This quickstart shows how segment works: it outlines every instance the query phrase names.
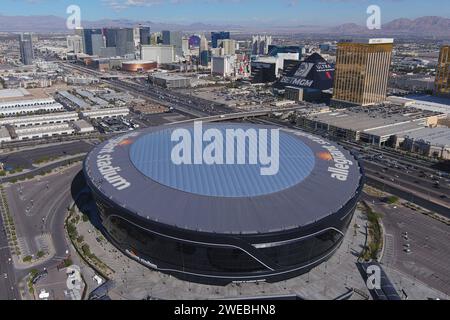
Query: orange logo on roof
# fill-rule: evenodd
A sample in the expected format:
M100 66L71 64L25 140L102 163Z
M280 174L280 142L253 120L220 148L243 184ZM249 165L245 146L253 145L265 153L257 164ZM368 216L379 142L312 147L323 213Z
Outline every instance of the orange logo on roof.
M325 152L319 152L315 155L320 159L326 161L332 161L333 159L332 155L328 152L324 151Z
M133 143L133 141L129 139L127 139L119 143L119 146L124 146L129 145Z

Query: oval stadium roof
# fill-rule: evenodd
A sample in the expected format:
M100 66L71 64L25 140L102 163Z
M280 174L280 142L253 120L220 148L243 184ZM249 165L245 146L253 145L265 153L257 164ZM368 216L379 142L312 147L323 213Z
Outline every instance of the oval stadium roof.
M192 139L190 148L179 149L182 134L189 134L193 139L195 131L192 125L154 127L127 134L102 143L89 154L85 162L85 173L91 185L100 193L129 211L146 219L184 229L215 233L238 234L266 233L297 228L320 220L336 212L355 196L362 180L362 174L358 163L348 151L333 143L300 131L285 129L279 129L279 144L276 143L276 133L269 131L260 131L280 128L259 125L236 123L213 123L204 124L198 140ZM248 142L244 148L230 135L236 130L249 134L256 133L258 143L252 146L252 153L248 152ZM216 161L215 165L210 163L203 155L211 155ZM237 150L246 151L238 164ZM223 152L220 144L212 143L223 136ZM208 141L201 141L205 132L210 134ZM263 155L273 155L272 163ZM180 159L186 160L184 164L178 164ZM256 160L251 156L258 153ZM279 159L275 154L279 149ZM191 164L187 164L187 159L191 159Z

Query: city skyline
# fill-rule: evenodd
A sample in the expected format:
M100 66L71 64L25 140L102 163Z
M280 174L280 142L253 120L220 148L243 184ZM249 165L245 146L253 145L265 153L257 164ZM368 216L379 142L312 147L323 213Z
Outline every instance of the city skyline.
M209 0L190 1L186 0L179 1L145 0L134 1L126 0L110 0L92 1L80 0L76 2L64 0L58 2L43 0L7 0L5 5L0 11L0 15L9 16L17 15L22 16L25 11L27 16L52 15L65 18L67 7L75 4L81 8L82 20L91 21L106 19L119 19L142 20L183 24L203 22L236 25L253 25L263 22L269 26L281 26L314 25L329 26L344 23L351 23L364 24L368 16L366 12L368 6L374 4L380 6L382 23L386 23L399 18L413 19L424 16L433 16L450 17L450 9L441 6L441 1L437 0L428 1L426 6L414 5L418 0L407 1L380 0L375 3L366 0L334 1L326 0L318 1L302 0L281 0L262 3L254 0L237 0L233 1Z

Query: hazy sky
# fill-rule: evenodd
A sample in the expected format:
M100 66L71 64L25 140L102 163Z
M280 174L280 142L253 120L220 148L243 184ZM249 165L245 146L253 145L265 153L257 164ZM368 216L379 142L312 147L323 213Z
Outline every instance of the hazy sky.
M352 22L364 24L367 18L366 10L369 5L374 4L379 5L382 11L382 19L384 23L400 17L413 18L428 15L434 15L450 17L450 0L273 0L269 1L265 0L1 0L0 14L7 15L50 15L65 16L67 6L75 4L81 7L82 19L95 20L106 18L116 19L121 18L137 20L148 20L158 22L183 23L200 22L210 23L251 24L259 24L276 25L280 26L305 24L310 25L333 25L346 22Z

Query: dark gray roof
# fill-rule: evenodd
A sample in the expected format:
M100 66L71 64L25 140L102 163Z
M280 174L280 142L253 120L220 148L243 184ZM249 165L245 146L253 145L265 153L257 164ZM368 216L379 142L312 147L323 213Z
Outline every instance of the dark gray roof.
M103 143L91 152L85 162L86 170L90 180L103 195L132 212L151 220L185 229L217 233L264 233L297 228L322 219L336 212L356 195L362 176L358 163L348 151L332 143L299 131L282 129L280 133L280 172L274 176L261 176L258 167L248 165L201 165L176 167L170 160L171 149L177 143L170 141L170 132L179 127L163 126L131 133ZM353 163L349 168L347 180L343 181L333 178L328 169L336 164L326 147L336 146L343 157ZM98 159L106 156L111 156L111 166L103 167L103 171L114 167L114 173L125 179L131 184L123 190L117 190L99 170ZM272 129L272 127L246 124L216 124L204 124L204 129L215 128L223 132L226 128L257 129ZM182 127L191 130L190 124L186 124ZM334 159L339 161L339 154Z

